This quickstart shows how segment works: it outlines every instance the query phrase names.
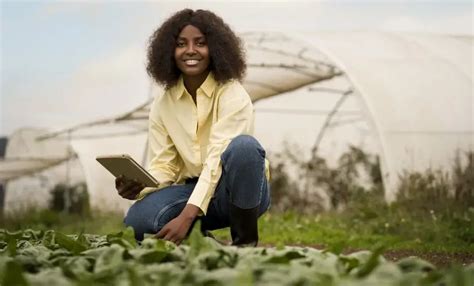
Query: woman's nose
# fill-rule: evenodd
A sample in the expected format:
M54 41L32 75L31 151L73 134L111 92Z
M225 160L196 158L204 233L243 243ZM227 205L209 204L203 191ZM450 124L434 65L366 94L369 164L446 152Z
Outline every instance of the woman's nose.
M190 44L187 46L186 53L189 54L194 54L196 53L194 44Z

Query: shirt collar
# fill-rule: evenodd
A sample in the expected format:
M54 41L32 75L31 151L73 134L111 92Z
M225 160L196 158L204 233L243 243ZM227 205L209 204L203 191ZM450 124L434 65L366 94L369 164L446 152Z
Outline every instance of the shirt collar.
M177 100L178 100L183 96L186 91L184 84L183 78L184 77L180 76L177 83L175 87L175 95Z
M201 85L199 88L203 90L205 95L209 97L211 97L213 93L213 92L217 86L217 81L216 81L212 72L209 72L209 73L206 79ZM176 99L178 100L186 93L187 93L184 83L182 75L181 75L178 80L176 87Z

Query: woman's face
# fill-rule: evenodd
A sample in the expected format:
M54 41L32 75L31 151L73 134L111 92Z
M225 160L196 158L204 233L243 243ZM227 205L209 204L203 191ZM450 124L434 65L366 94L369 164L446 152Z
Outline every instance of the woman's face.
M206 39L199 29L191 25L186 25L181 31L178 37L175 50L175 60L178 68L185 76L198 76L208 71L210 59L209 58L209 49L207 45Z

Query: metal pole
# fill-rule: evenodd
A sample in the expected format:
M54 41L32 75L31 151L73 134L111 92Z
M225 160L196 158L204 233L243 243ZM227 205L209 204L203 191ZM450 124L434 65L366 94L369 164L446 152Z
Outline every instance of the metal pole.
M66 178L64 194L64 212L67 213L69 212L71 205L71 196L70 175L70 163L71 151L70 147L71 139L71 131L70 129L67 133L67 158L68 158L66 162Z
M318 135L314 145L312 149L312 154L313 158L316 157L317 152L325 132L329 126L331 122L332 119L349 94L350 94L354 91L351 88L343 93L331 111L326 118L326 119Z

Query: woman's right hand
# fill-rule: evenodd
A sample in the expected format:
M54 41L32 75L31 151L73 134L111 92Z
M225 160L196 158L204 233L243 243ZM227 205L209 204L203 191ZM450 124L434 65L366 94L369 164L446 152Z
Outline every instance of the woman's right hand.
M132 200L136 199L137 196L144 187L145 189L145 185L133 180L127 178L122 175L123 176L116 177L115 182L115 186L120 196L126 199Z

